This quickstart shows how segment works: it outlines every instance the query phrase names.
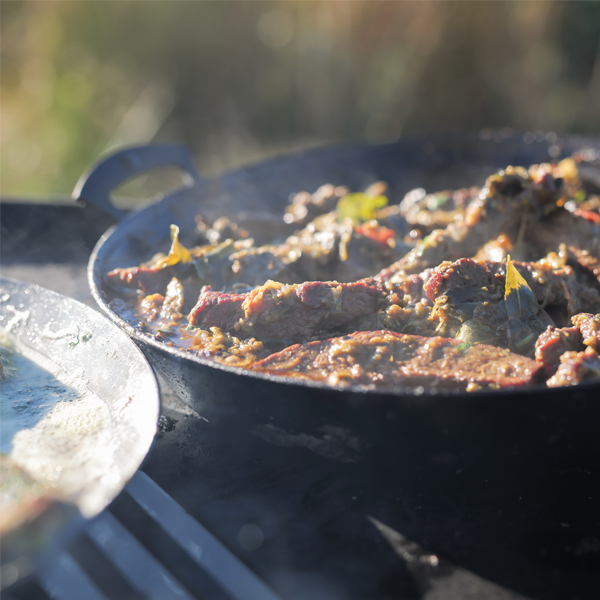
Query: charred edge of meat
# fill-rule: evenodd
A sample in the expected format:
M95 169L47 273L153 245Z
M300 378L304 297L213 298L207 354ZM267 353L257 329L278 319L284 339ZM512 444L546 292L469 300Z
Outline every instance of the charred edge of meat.
M597 352L600 351L600 314L595 315L587 313L583 313L572 317L572 322L580 331L583 337L583 344L596 350Z
M578 351L583 350L583 338L578 328L576 327L558 329L550 326L538 338L535 345L535 358L537 362L543 366L547 376L553 375L559 367L561 357L565 352Z
M576 385L588 381L600 381L600 358L596 352L589 346L584 352L566 352L560 358L560 365L554 375L546 382L548 387L556 387Z
M472 390L484 387L499 388L520 386L536 382L541 368L535 361L494 346L482 345L473 346L451 339L400 334L387 331L356 332L346 336L291 346L257 363L254 370L273 374L284 373L288 376L324 382L341 387L359 386L377 389L395 389L405 386L426 385L430 387L451 387Z

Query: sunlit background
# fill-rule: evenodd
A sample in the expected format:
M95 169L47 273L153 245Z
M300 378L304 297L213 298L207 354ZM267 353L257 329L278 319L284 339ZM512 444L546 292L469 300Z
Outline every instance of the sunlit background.
M600 135L600 2L297 2L293 1L179 2L178 1L1 2L1 190L4 196L45 198L70 194L80 174L100 156L119 146L159 141L184 142L192 148L201 174L211 175L280 153L332 143L381 142L417 134L509 127L522 132L550 131Z

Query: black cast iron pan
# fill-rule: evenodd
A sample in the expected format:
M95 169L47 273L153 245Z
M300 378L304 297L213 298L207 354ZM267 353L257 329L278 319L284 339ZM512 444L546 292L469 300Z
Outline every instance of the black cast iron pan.
M396 420L412 415L442 429L451 422L466 430L473 427L513 435L526 435L527 427L540 418L549 419L552 413L562 423L572 415L588 416L599 410L600 385L590 385L567 389L531 389L520 391L474 394L415 393L408 390L397 394L362 393L336 390L319 384L291 383L284 378L269 377L215 364L170 347L137 329L110 308L110 293L103 276L113 268L139 264L169 245L169 223L178 224L184 245L194 228L197 213L234 216L238 223L252 215L281 215L291 193L301 190L311 191L328 182L358 190L379 179L387 182L392 203L413 187L423 187L429 191L482 184L489 174L508 165L526 165L563 156L585 147L600 148L600 141L572 137L559 140L524 142L521 136L497 134L483 138L478 135L405 140L388 145L365 145L318 149L269 161L208 180L199 178L186 151L180 147L150 146L125 150L101 162L82 177L73 196L106 208L119 218L123 216L111 207L109 193L116 185L159 165L175 165L188 174L189 185L125 217L100 239L89 261L88 276L91 290L100 307L140 344L145 354L176 391L203 416L210 419L246 414L246 419L231 419L232 435L237 427L258 427L264 438L291 435L311 431L317 436L336 427L357 432L363 444L385 448L379 441L392 442L397 436Z
M3 588L18 581L56 555L85 524L87 520L99 514L118 494L139 467L149 450L155 435L159 412L159 393L154 373L140 351L125 333L96 311L74 300L38 286L0 277L0 323L4 360L9 356L26 356L56 378L34 386L35 371L25 371L17 368L3 386L2 411L2 459L16 465L14 478L2 482L2 502L9 501L8 490L32 483L32 489L40 491L39 482L49 481L52 499L41 514L33 513L24 520L14 519L15 527L8 526L3 536L1 556ZM24 389L26 396L19 396L18 389Z

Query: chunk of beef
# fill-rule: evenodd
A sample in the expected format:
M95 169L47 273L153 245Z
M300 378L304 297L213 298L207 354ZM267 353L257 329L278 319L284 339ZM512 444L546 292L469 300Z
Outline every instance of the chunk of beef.
M151 323L159 318L164 302L164 295L157 293L151 294L143 298L139 304L138 311L147 321Z
M196 269L202 282L230 291L240 286L251 287L262 285L270 279L289 284L321 280L334 280L342 282L355 281L371 274L408 251L409 247L400 241L396 241L394 232L374 223L368 223L355 227L349 222L339 223L336 213L328 213L317 218L302 230L291 236L282 244L245 247L239 247L242 242L225 241L194 260Z
M449 224L445 230L435 230L404 257L378 274L377 279L385 281L403 274L419 272L427 268L437 266L443 261L453 261L463 257L475 255L480 247L490 240L502 233L515 236L524 218L533 223L543 214L554 209L562 194L561 182L549 173L540 178L532 176L523 169L510 167L504 171L489 178L479 196L469 204L463 221Z
M493 273L486 263L478 263L470 259L461 259L452 263L444 263L434 270L425 284L425 293L435 303L433 312L439 319L436 332L445 337L453 337L469 343L492 343L526 355L531 353L537 336L549 325L553 323L546 313L539 307L532 296L533 307L526 315L509 315L504 302L504 281Z
M359 386L387 390L408 386L449 387L466 389L470 386L483 386L502 387L521 386L533 382L541 367L534 361L496 347L483 345L473 346L449 339L437 337L428 338L382 331L356 332L346 336L293 346L270 356L254 365L256 370L273 374L280 373L303 379L325 382L342 387Z
M445 262L435 269L425 284L425 294L433 301L443 295L447 296L451 302L457 303L477 301L482 302L488 300L499 301L503 296L503 289L492 273L485 264L480 264L470 259L462 258L452 263Z
M446 304L440 304L447 298L443 297L436 301L434 310L439 318L440 322L436 331L463 341L471 343L488 343L509 349L514 352L527 356L533 356L535 342L539 334L549 326L554 326L554 322L544 310L539 308L537 314L531 314L525 318L516 318L507 313L505 301L475 303L465 303L456 307Z
M179 263L174 265L163 267L144 266L125 268L117 268L110 272L106 275L108 283L114 287L118 287L122 286L134 289L139 289L147 293L153 293L164 292L165 288L170 280L174 277L183 278L190 276L193 272L193 267L192 263Z
M232 331L244 316L243 304L248 294L232 294L213 291L209 285L202 287L198 300L188 317L188 322L192 325L206 329L215 326L225 331Z
M297 279L293 282L324 280L334 280L342 282L350 282L369 276L391 262L406 254L411 248L400 239L396 239L393 231L381 226L376 222L355 226L348 220L340 223L337 213L329 213L318 217L303 229L287 239L284 246L297 253L300 259L293 265Z
M589 347L583 352L566 352L560 358L560 366L554 375L546 382L549 387L555 387L577 385L586 381L596 381L600 380L600 358L593 348Z
M380 301L385 300L385 291L372 282L364 281L348 284L333 282L307 282L302 284L286 285L270 281L246 294L229 294L214 292L206 285L202 290L198 302L188 317L190 324L204 328L216 326L225 331L233 332L241 338L254 338L264 341L284 341L288 343L312 338L351 327L356 320L377 313Z
M427 269L421 273L417 274L406 275L402 278L398 277L392 282L386 282L385 287L390 294L396 294L403 299L403 305L414 304L421 302L425 304L432 304L426 294L425 287L425 282L427 282L433 273L433 269Z
M406 254L411 248L400 240L396 239L393 231L385 227L380 226L375 220L354 227L339 239L339 258L332 266L332 278L339 281L347 282L369 277L391 262Z
M600 352L600 314L593 315L588 313L583 313L572 317L572 322L580 331L583 337L583 344L592 348Z
M563 208L551 215L532 231L533 242L545 252L554 249L562 242L566 245L570 259L575 261L585 270L600 282L600 225Z
M422 302L405 304L402 302L394 302L393 297L389 297L387 302L378 312L375 317L375 322L371 319L365 323L361 320L358 324L357 330L378 330L383 329L395 332L402 333L425 336L435 336L439 325L439 316L433 313L432 307Z
M350 236L352 228L350 224L343 224L338 221L336 213L332 212L317 217L304 228L287 238L285 244L302 254L297 266L305 280L315 281L329 278L324 274L330 272L332 265L339 260L339 246L342 236Z
M547 375L549 376L555 373L560 364L560 358L565 352L572 351L580 351L583 347L583 339L581 334L577 327L565 328L561 329L549 326L547 330L540 335L535 344L535 358L537 362L543 366Z

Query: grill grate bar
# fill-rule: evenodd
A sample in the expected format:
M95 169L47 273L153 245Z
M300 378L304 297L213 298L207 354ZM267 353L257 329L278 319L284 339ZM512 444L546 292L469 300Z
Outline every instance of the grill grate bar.
M39 580L41 586L51 599L56 600L80 600L84 598L87 600L106 600L106 597L98 589L81 568L70 555L65 552L60 555L58 559L40 573Z
M170 572L161 565L114 516L105 511L91 524L87 531L89 536L96 545L104 552L106 557L111 563L128 581L133 588L150 599L163 600L188 600L192 598Z
M182 507L143 472L138 471L125 489L131 496L186 552L192 559L237 600L281 600L276 594L241 561L198 522L189 515Z

